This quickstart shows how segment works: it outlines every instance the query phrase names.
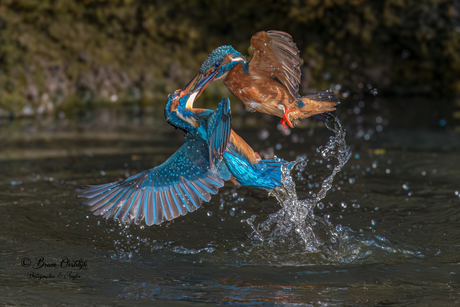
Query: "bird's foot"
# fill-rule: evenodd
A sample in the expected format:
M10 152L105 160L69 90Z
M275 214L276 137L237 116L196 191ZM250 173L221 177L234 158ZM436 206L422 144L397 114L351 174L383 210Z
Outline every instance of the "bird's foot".
M284 118L282 118L280 122L283 126L287 126L287 125L292 128L294 128L293 124L292 123L289 118L288 114L296 109L294 108L290 109L285 109L284 114Z
M254 152L256 162L260 162L262 160L260 156L257 152Z

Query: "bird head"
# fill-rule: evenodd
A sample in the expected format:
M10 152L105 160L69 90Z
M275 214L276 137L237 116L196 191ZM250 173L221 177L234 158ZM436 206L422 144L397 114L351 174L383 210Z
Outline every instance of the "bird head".
M221 46L216 49L210 54L202 65L199 71L186 87L179 92L178 94L181 98L190 92L193 87L193 93L196 93L196 97L200 96L206 87L213 81L224 79L229 70L240 63L246 64L247 62L245 58L237 51L230 46Z
M218 80L223 78L226 73L236 65L240 63L246 63L246 59L237 51L231 46L221 46L211 52L211 53L203 63L199 72L205 77L209 76L211 74L216 73L214 80Z
M222 80L231 69L238 64L243 63L247 63L246 59L237 51L230 46L221 46L213 51L207 58L202 65L198 73L195 77L190 83L195 83L198 79L196 86L194 88L194 92L197 92L198 97L202 92L212 81L218 80ZM190 84L186 87L188 91L193 86Z

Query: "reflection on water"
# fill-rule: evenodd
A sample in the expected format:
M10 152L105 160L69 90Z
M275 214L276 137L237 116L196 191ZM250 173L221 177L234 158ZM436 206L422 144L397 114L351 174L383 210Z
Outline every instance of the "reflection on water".
M273 153L287 160L299 160L290 179L286 176L285 189L272 191L270 196L263 190L227 185L199 210L170 222L154 227L126 225L92 216L85 206L80 206L76 190L83 184L99 184L124 178L161 163L181 145L182 134L165 125L162 118L149 115L133 118L120 111L120 116L94 114L94 119L74 120L60 119L41 124L37 121L4 123L0 130L0 141L8 147L0 150L0 263L0 305L43 304L50 300L65 304L120 304L120 299L150 306L151 300L245 304L284 304L288 303L322 305L405 305L414 303L450 305L458 302L460 295L460 227L460 161L456 150L458 135L433 131L425 133L434 137L423 141L418 130L387 130L373 141L354 137L360 133L349 129L346 144L344 130L338 122L330 121L327 127L317 123L288 132L275 129L276 120L264 124L263 130L240 124L238 131L261 155ZM79 272L81 279L34 280L25 275L31 270L20 265L23 257L39 257L56 261L63 257L88 259L88 270Z

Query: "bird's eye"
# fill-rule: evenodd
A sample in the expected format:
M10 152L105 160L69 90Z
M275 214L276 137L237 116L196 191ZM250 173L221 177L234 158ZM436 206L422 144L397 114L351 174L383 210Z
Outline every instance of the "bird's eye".
M220 66L220 62L218 60L216 63L215 61L215 66L218 67Z

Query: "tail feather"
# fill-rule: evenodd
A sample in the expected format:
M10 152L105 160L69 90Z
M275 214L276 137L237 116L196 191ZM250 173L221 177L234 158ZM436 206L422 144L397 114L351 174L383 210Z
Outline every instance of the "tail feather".
M257 168L259 171L259 175L258 173L259 178L257 180L260 186L266 189L273 189L277 187L281 184L283 177L282 166L288 162L283 160L265 159L267 160L262 160L257 163Z
M300 97L299 96L298 104L295 110L289 113L291 121L298 120L305 118L311 117L311 116L327 112L334 111L337 104L333 93L331 90L324 90L320 91Z
M278 159L274 159L256 160L254 152L243 140L243 142L252 153L252 161L241 149L241 144L243 143L233 141L238 135L233 132L232 135L233 138L229 145L224 153L223 159L232 175L232 179L242 186L251 186L257 188L262 188L270 190L280 186L283 178L283 165L287 163L286 161ZM292 162L288 167L290 171L292 167Z

